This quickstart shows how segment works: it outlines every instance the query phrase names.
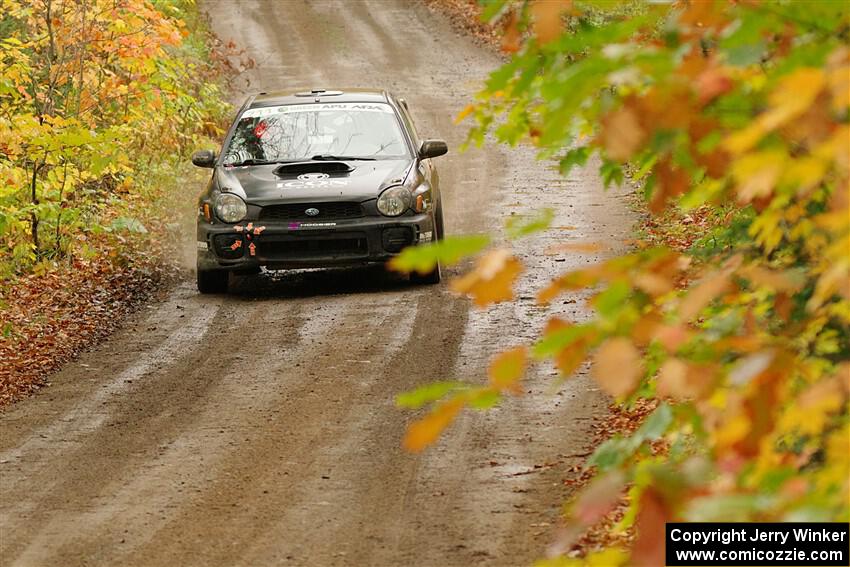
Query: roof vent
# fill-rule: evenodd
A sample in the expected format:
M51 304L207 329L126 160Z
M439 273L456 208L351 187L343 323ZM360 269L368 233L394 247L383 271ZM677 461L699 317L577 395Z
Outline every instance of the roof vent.
M313 90L296 93L295 96L302 97L314 97L335 96L342 95L343 91L336 90L314 89Z

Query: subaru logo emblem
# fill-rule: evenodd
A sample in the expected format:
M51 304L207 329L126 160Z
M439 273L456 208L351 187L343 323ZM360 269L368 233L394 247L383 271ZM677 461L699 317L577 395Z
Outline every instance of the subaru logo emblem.
M326 173L305 173L298 176L298 179L304 181L312 181L321 180L329 178L329 175Z
M314 217L318 215L320 211L316 208L309 208L305 210L305 214L309 216Z

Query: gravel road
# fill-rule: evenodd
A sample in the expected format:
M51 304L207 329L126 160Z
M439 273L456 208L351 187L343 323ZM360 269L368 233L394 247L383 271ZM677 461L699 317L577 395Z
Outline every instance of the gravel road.
M529 375L526 394L487 414L465 414L436 448L417 456L399 449L404 425L415 416L394 406L395 394L436 379L481 380L493 352L532 339L552 312L579 319L587 315L577 294L546 310L533 304L534 292L548 276L598 260L597 255L529 255L562 240L603 240L618 250L632 223L622 195L603 191L591 167L563 180L529 148L489 147L439 158L448 233L499 231L506 217L549 205L558 209L556 228L515 246L529 266L519 286L519 301L485 311L469 311L467 301L440 287L414 287L379 270L312 272L240 281L230 297L201 297L187 281L136 315L109 339L51 377L52 386L0 414L0 566L189 565L433 566L522 565L543 554L557 528L559 500L569 494L562 481L588 450L590 425L607 403L584 370L556 390L552 368L538 364ZM424 137L445 137L456 150L466 130L451 121L499 58L454 32L448 23L417 3L395 0L321 2L208 0L204 4L222 41L234 40L257 65L233 81L240 92L308 87L383 87L407 98Z

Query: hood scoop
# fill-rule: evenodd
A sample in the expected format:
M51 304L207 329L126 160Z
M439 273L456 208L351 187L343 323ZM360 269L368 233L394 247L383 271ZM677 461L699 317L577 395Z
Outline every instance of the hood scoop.
M328 176L345 176L352 172L355 168L344 162L338 161L310 161L288 164L284 164L277 168L274 172L277 176L286 179L295 178L305 174L324 174Z

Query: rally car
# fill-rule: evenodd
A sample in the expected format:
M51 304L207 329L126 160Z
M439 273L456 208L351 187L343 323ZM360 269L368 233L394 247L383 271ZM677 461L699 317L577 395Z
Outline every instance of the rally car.
M405 101L387 92L368 90L314 90L294 93L264 92L247 98L226 135L220 155L208 149L193 153L193 164L213 170L209 183L199 199L197 231L197 287L201 293L226 293L230 273L257 273L264 267L270 270L364 265L384 262L408 246L441 239L444 232L438 173L431 160L448 152L443 140L419 139ZM413 274L412 279L424 283L438 283L441 277L439 264L430 274Z

